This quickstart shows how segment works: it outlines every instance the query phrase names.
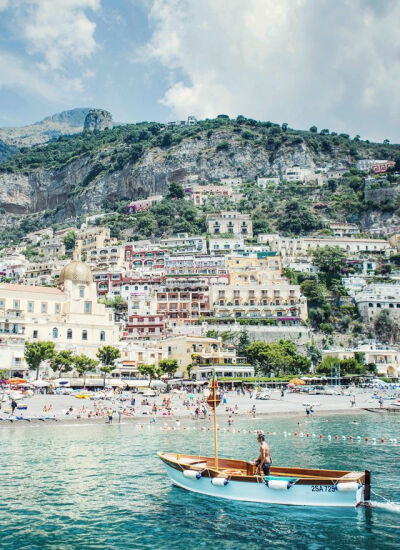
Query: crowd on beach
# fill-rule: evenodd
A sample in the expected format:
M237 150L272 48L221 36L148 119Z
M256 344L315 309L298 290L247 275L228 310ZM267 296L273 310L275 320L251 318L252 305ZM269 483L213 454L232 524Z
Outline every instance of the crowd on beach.
M148 419L149 422L156 423L158 419L186 417L195 420L211 421L211 417L205 394L199 389L190 391L175 389L168 393L161 393L153 391L143 394L132 391L126 392L119 390L108 389L84 394L58 395L41 393L18 401L9 395L0 396L0 420L12 422L19 420L29 421L93 419L102 420L109 423L120 422L125 419L134 418ZM227 426L233 426L236 416L241 415L254 419L258 414L290 411L290 407L297 406L297 413L312 416L321 404L310 399L327 403L333 399L338 409L357 410L359 406L364 406L368 398L371 405L383 408L385 401L391 398L387 391L343 389L338 391L336 396L314 396L302 395L282 389L272 391L268 397L269 401L262 401L255 398L260 396L255 390L240 387L235 389L219 389L220 403L219 414L226 417Z

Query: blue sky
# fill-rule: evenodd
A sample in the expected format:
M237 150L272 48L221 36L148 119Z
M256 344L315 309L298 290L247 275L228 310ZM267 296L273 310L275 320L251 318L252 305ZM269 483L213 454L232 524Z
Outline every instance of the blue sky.
M28 124L65 109L90 106L111 110L115 121L172 120L193 114L201 118L224 113L234 116L241 114L263 120L285 123L297 128L307 128L313 125L372 139L399 142L400 114L400 32L400 3L396 0L42 0L0 0L0 126Z

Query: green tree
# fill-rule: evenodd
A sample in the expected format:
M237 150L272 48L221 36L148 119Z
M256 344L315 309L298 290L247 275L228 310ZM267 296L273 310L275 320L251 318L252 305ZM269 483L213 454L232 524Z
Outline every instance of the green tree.
M84 377L84 387L86 384L86 372L93 372L98 365L98 361L94 360L95 359L90 358L84 354L80 354L82 355L77 355L73 357L73 363L76 370L80 375Z
M156 365L152 364L143 364L139 366L138 367L138 372L144 376L148 376L149 380L149 387L151 387L151 383L153 379L157 379L162 374L160 370Z
M170 376L174 374L178 369L178 364L177 360L173 359L164 359L159 361L159 369L162 374L162 375L166 374Z
M96 354L101 364L102 365L100 369L103 374L103 384L105 388L106 375L112 372L115 368L115 362L121 355L120 350L110 345L106 345L100 348L99 348Z
M306 357L298 353L295 344L287 340L281 340L267 344L260 341L253 342L247 349L247 357L250 362L258 366L261 371L265 374L273 374L277 375L284 374L295 374L307 372L309 371L311 364L310 360Z
M239 334L238 338L237 347L237 351L239 356L248 358L247 357L247 352L248 348L251 343L251 341L247 330L242 330Z
M307 353L310 359L312 364L315 368L319 361L321 361L321 356L322 358L321 352L317 346L313 343L307 347Z
M346 258L347 258L345 253L340 247L336 246L326 246L315 249L311 253L314 264L324 273L339 276L345 266Z
M392 319L390 315L389 310L383 308L374 320L374 327L375 335L377 340L383 343L391 343L395 334L399 328L396 322Z
M309 130L312 133L316 134L318 131L317 127L315 126L311 126Z
M168 189L168 193L167 198L174 199L180 199L184 198L185 194L185 192L181 184L177 183L178 182L173 182L169 184Z
M71 230L65 234L64 239L63 237L63 242L67 251L74 249L76 242L76 240L77 236L75 231Z
M39 377L39 372L40 366L43 361L51 359L53 357L55 349L55 345L53 342L43 341L39 341L35 342L25 342L24 356L30 370L36 370L36 381Z
M59 352L56 352L53 356L50 361L50 366L53 371L58 373L60 378L64 372L65 373L71 371L73 367L73 354L71 350L63 350Z

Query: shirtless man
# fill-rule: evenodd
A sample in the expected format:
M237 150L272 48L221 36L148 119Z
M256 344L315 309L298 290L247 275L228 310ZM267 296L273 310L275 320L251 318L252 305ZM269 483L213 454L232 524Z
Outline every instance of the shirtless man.
M260 454L258 458L255 462L256 467L256 471L258 471L261 475L261 468L265 476L269 476L272 462L269 447L265 441L265 437L263 434L259 433L257 437L257 440L260 445Z

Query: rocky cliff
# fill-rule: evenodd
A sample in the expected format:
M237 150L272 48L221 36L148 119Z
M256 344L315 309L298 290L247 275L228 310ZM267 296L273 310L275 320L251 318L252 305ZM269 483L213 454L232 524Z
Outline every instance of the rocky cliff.
M107 129L111 129L113 126L112 115L107 111L100 109L91 109L86 116L84 123L84 131L93 131L97 130L99 131Z
M197 176L199 181L214 182L226 178L240 176L246 181L254 181L258 176L283 175L286 169L295 165L314 168L326 166L348 168L355 165L356 158L379 157L395 158L400 152L399 146L388 145L384 151L379 144L352 142L348 137L315 135L309 132L291 131L283 132L278 126L270 123L247 124L215 119L210 121L201 121L193 127L174 131L156 123L144 123L114 128L105 132L80 134L43 147L26 151L0 166L0 205L6 213L18 215L52 210L52 221L59 222L71 217L101 211L109 201L130 200L164 192L171 181L185 182L192 176ZM109 113L93 109L86 116L85 129L99 130L112 124Z

